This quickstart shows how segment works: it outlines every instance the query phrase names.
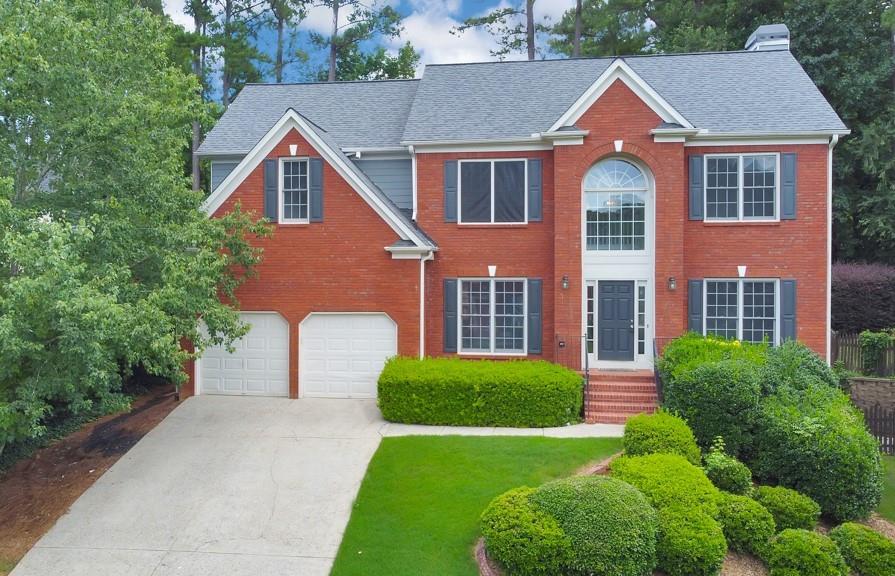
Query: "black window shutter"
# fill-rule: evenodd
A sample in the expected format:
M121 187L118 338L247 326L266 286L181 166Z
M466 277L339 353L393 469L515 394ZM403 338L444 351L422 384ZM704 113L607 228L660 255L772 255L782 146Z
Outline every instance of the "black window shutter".
M264 217L273 222L278 222L278 192L279 188L278 159L264 159Z
M528 159L528 221L535 221L539 222L543 220L542 211L542 159Z
M309 158L309 220L313 222L319 222L323 221L323 160L320 158Z
M781 158L781 219L786 220L791 220L796 218L796 198L797 192L796 187L797 157L796 153L782 153Z
M443 282L443 291L444 299L443 308L444 316L443 339L443 348L445 352L457 352L457 295L458 283L457 279L449 278L445 278Z
M796 329L796 280L793 279L781 280L781 341L791 340L795 340L797 336Z
M703 333L703 279L692 279L688 281L688 330L694 332Z
M528 353L539 354L542 352L542 279L528 279L528 284L527 303L528 309L527 313L528 333Z
M704 188L705 188L703 167L704 159L703 155L691 155L689 158L689 220L704 220Z
M457 222L457 196L458 174L458 162L454 160L444 162L444 217L446 222Z

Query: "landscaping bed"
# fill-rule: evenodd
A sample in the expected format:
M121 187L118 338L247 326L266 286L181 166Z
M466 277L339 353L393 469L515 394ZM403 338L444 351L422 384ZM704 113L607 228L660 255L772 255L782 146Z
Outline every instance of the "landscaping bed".
M73 502L122 456L176 407L173 385L155 385L134 400L130 412L109 415L90 422L71 434L36 451L29 457L19 461L0 476L0 575L12 570L13 566L56 521L66 512Z

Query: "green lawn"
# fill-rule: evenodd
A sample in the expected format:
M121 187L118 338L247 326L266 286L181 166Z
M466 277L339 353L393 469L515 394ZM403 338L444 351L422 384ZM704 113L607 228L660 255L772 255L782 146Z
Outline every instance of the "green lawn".
M471 552L478 535L478 520L483 509L493 497L513 487L524 485L535 486L552 479L569 475L588 462L605 458L621 449L621 439L558 439L538 437L417 437L385 438L368 467L332 572L333 576L362 575L476 576L478 572Z
M882 501L878 510L879 514L891 521L895 522L895 456L883 456L884 476Z

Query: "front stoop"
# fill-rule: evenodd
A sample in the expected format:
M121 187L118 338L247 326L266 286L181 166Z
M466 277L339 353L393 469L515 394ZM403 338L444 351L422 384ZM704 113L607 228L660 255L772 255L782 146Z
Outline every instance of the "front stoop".
M628 371L601 371L591 371L585 401L585 422L592 423L623 424L632 416L642 413L654 413L658 407L658 398L654 373L648 370Z

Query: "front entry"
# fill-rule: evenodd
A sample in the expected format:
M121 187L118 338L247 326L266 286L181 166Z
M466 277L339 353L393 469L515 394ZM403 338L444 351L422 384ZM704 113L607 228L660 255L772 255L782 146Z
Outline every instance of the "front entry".
M635 330L634 307L634 293L635 283L631 281L598 281L598 312L597 323L598 331L597 346L598 352L597 356L598 360L617 361L634 361L634 344Z

